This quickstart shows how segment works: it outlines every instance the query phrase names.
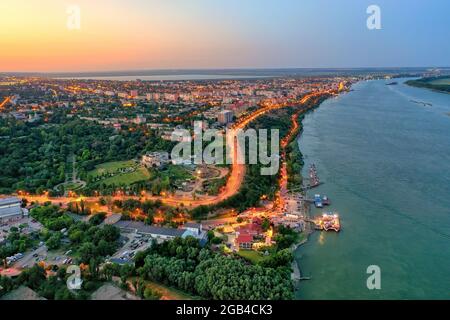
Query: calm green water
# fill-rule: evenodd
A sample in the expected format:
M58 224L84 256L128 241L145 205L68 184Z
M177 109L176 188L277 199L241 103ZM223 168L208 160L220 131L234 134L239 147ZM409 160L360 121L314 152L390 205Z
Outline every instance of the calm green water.
M315 163L320 177L324 184L312 192L329 195L333 205L328 209L340 212L343 228L340 234L315 232L306 245L298 249L296 256L304 275L312 276L312 280L302 282L296 296L300 299L450 299L450 115L450 95L405 86L402 79L398 86L385 86L386 81L360 82L353 87L354 91L325 102L315 111L307 115L304 121L304 131L299 143L306 162L305 173L309 163ZM368 290L366 286L366 270L369 265L378 265L381 269L381 290ZM427 107L410 100L433 103L433 107ZM314 209L314 215L322 212Z

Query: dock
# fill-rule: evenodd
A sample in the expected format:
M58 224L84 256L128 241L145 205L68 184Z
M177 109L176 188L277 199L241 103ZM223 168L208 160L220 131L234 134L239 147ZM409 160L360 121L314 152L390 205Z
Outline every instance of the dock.
M316 169L315 164L311 164L309 169L310 187L311 188L318 186L321 183L319 178L317 174L317 170Z
M323 184L320 180L318 176L317 171L315 164L311 164L309 168L309 175L308 173L309 179L309 183L305 185L302 187L303 191L307 191L306 190L315 188Z
M313 222L316 230L328 231L332 231L339 232L341 229L340 218L338 214L336 213L325 213L313 219L309 222Z

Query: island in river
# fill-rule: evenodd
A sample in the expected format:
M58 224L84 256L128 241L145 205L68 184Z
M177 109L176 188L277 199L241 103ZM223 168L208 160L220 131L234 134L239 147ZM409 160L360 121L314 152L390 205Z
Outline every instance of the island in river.
M406 85L407 84L411 86L422 88L426 88L437 91L441 92L450 93L450 76L446 75L447 76L429 77L421 78L419 79L406 81Z

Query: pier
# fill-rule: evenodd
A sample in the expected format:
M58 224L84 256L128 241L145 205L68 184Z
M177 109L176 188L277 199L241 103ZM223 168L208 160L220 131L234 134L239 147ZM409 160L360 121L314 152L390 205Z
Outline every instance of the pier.
M340 219L339 215L336 213L325 213L321 215L323 216L319 216L309 221L310 222L314 223L315 229L317 230L328 231L332 231L339 232L341 228Z
M319 185L320 185L320 180L317 174L317 170L316 169L315 164L311 164L309 169L310 187L315 187Z
M317 172L317 168L316 170L315 164L311 164L309 168L309 184L305 185L302 187L303 191L317 187L322 184L322 183L319 178Z

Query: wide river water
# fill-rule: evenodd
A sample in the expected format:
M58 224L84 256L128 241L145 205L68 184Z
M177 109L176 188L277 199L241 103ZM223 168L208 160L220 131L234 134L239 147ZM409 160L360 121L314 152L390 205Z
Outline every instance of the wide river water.
M353 91L325 101L318 109L306 115L303 122L304 130L298 144L305 158L304 177L308 176L309 163L316 163L318 175L324 184L309 193L310 197L316 193L325 194L331 199L332 205L324 210L312 209L312 214L317 215L325 211L337 211L341 217L342 230L339 234L315 232L307 243L296 251L296 257L304 276L310 276L311 280L301 282L296 297L303 299L450 299L450 95L407 86L403 82L407 79L398 79L399 84L388 86L384 80L360 82L353 86ZM369 290L365 282L369 276L366 271L371 264L381 268L381 290ZM420 102L431 103L428 107Z

